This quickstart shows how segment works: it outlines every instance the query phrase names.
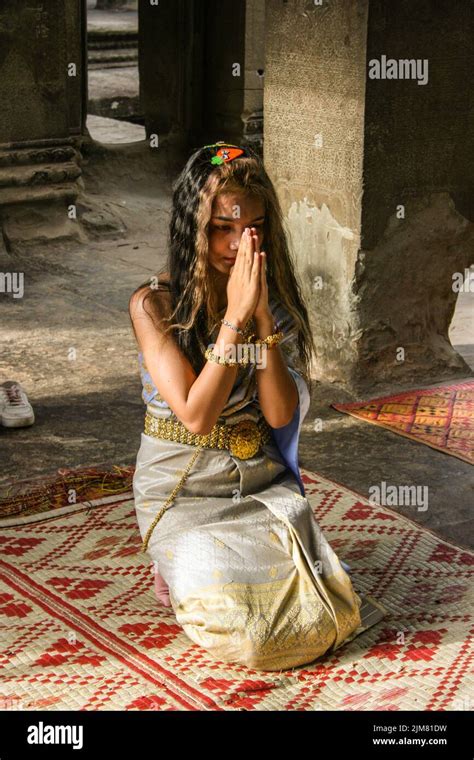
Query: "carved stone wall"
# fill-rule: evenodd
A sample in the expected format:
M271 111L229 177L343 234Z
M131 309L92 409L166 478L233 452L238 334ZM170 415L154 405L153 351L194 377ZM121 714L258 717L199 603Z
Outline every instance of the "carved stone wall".
M405 0L392 4L374 0L332 0L319 5L303 0L268 0L266 8L266 62L264 104L264 155L267 169L278 191L310 309L317 350L317 377L358 387L386 379L419 380L470 373L468 367L449 342L448 331L457 296L452 287L452 274L463 271L474 259L474 215L473 104L470 81L474 51L474 6L460 2L441 5L432 0L417 5ZM370 79L368 73L370 59L383 55L399 59L429 59L429 82L424 85L411 80Z

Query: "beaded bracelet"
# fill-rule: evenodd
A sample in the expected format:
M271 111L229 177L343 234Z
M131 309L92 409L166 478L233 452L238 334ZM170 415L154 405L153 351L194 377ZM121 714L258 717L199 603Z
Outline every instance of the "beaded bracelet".
M240 328L234 325L228 321L224 318L220 320L222 324L224 324L243 336L245 337L245 332Z

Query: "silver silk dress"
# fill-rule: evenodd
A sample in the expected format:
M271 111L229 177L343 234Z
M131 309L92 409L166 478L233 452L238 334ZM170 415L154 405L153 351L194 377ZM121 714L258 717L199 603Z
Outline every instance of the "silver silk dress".
M240 459L224 449L201 449L178 495L155 526L146 551L169 587L170 599L176 619L189 639L207 651L214 659L270 671L287 669L308 663L336 649L381 620L387 612L379 602L356 593L348 573L350 568L339 560L323 534L307 500L298 467L298 443L301 427L309 406L309 390L302 376L294 322L282 304L270 300L270 308L285 337L279 344L298 390L299 400L292 422L283 428L272 429L272 438L251 459ZM136 515L142 540L197 449L192 445L164 440L142 433L133 482ZM240 368L229 398L217 422L231 425L245 419L257 420L262 416L256 391L255 365ZM142 397L148 412L156 416L177 418L165 401L161 399L139 353L139 363L143 386Z

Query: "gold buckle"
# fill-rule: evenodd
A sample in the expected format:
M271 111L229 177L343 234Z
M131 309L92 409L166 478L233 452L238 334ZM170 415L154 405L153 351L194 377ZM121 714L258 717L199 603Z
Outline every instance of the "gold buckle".
M229 450L231 454L241 459L248 459L255 455L260 448L262 437L261 433L256 422L252 420L243 420L238 423L231 426L229 433Z

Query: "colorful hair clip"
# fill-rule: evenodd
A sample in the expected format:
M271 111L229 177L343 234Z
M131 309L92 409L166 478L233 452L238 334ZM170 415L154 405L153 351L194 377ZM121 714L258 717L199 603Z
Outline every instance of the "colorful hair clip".
M245 154L245 150L240 147L220 141L220 142L214 144L203 146L206 148L215 149L214 154L211 159L211 164L215 165L219 165L225 162L229 162Z

